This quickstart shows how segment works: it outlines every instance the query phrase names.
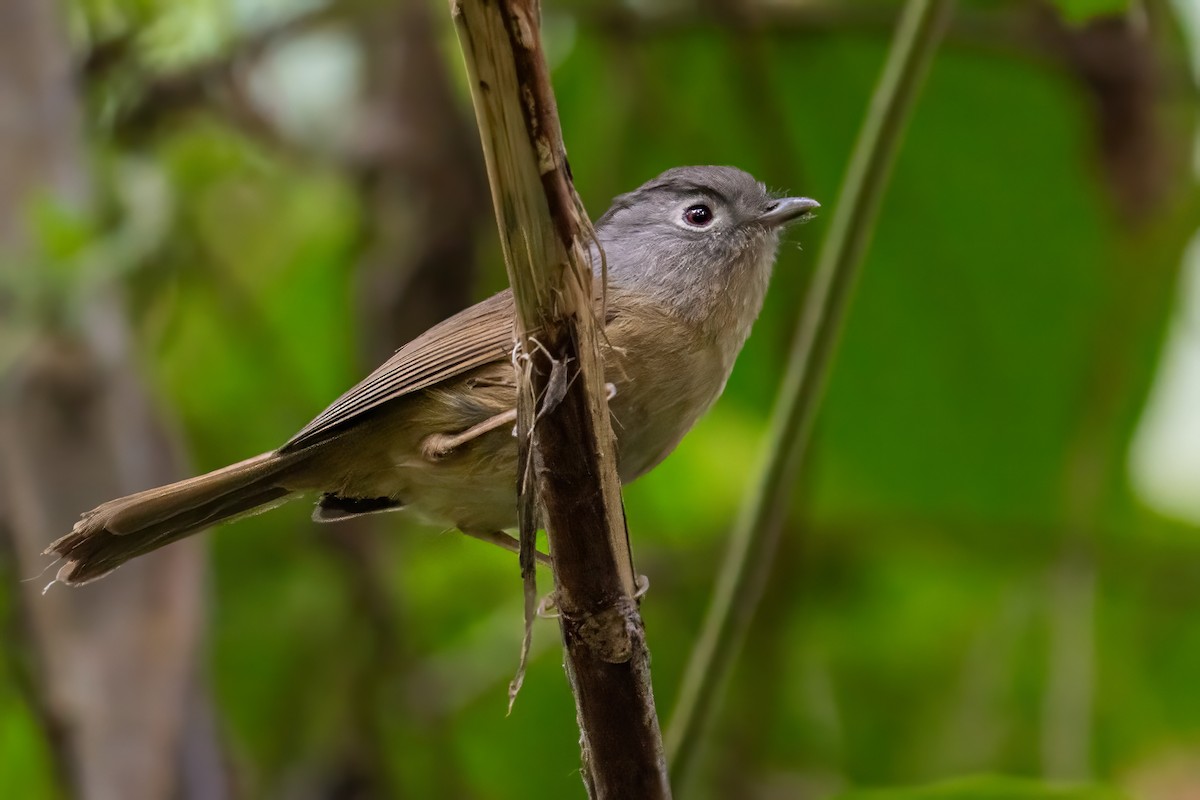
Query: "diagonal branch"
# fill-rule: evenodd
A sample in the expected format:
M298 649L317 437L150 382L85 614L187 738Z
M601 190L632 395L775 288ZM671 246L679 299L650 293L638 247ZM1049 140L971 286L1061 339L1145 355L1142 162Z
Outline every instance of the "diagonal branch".
M684 677L680 699L668 729L667 741L674 785L679 786L687 776L701 738L719 700L718 695L733 666L762 593L766 572L774 553L792 487L810 435L842 321L905 126L952 5L952 0L908 0L857 142L794 340L787 370L780 389L768 439L772 443L763 474L740 514L705 622Z

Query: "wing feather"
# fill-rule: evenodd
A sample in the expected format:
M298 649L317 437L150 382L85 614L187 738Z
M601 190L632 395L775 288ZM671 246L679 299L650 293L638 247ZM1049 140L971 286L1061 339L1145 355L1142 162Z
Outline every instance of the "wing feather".
M510 289L483 301L436 325L401 348L386 362L335 401L281 448L279 452L289 452L326 440L362 415L397 398L422 390L486 364L509 359L514 341L514 306Z

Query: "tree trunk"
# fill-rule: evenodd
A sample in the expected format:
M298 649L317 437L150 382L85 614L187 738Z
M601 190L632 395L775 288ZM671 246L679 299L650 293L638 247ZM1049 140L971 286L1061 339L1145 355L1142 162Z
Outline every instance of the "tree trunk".
M47 581L26 581L18 591L27 640L14 646L31 651L33 703L45 723L68 793L81 798L221 797L227 793L211 721L195 669L203 622L204 563L201 546L194 539L127 565L120 578L76 590L40 591ZM123 307L115 292L101 289L85 303L81 318L53 328L45 319L24 332L27 345L0 379L0 528L21 577L37 577L48 564L40 552L51 541L69 530L79 514L110 498L181 476L178 458L132 368ZM8 0L0 6L0 236L4 269L14 279L35 280L37 266L26 214L42 196L62 205L83 208L88 192L77 94L69 49L56 4L39 0Z

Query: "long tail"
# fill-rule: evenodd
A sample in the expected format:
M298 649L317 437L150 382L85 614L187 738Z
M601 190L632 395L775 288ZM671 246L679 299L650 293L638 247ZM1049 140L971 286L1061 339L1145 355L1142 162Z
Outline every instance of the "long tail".
M282 480L303 456L288 456L270 452L200 476L110 501L83 515L70 533L51 544L44 554L58 556L66 561L57 574L57 581L72 585L79 585L103 576L130 559L180 539L219 522L265 509L286 501L294 493Z

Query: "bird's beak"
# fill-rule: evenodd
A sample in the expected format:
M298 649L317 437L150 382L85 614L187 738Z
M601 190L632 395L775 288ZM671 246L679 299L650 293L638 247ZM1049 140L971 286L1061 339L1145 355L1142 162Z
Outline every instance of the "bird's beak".
M774 201L764 214L758 217L758 222L769 227L778 227L794 221L810 218L810 212L820 207L819 203L813 199L802 197L789 197Z

